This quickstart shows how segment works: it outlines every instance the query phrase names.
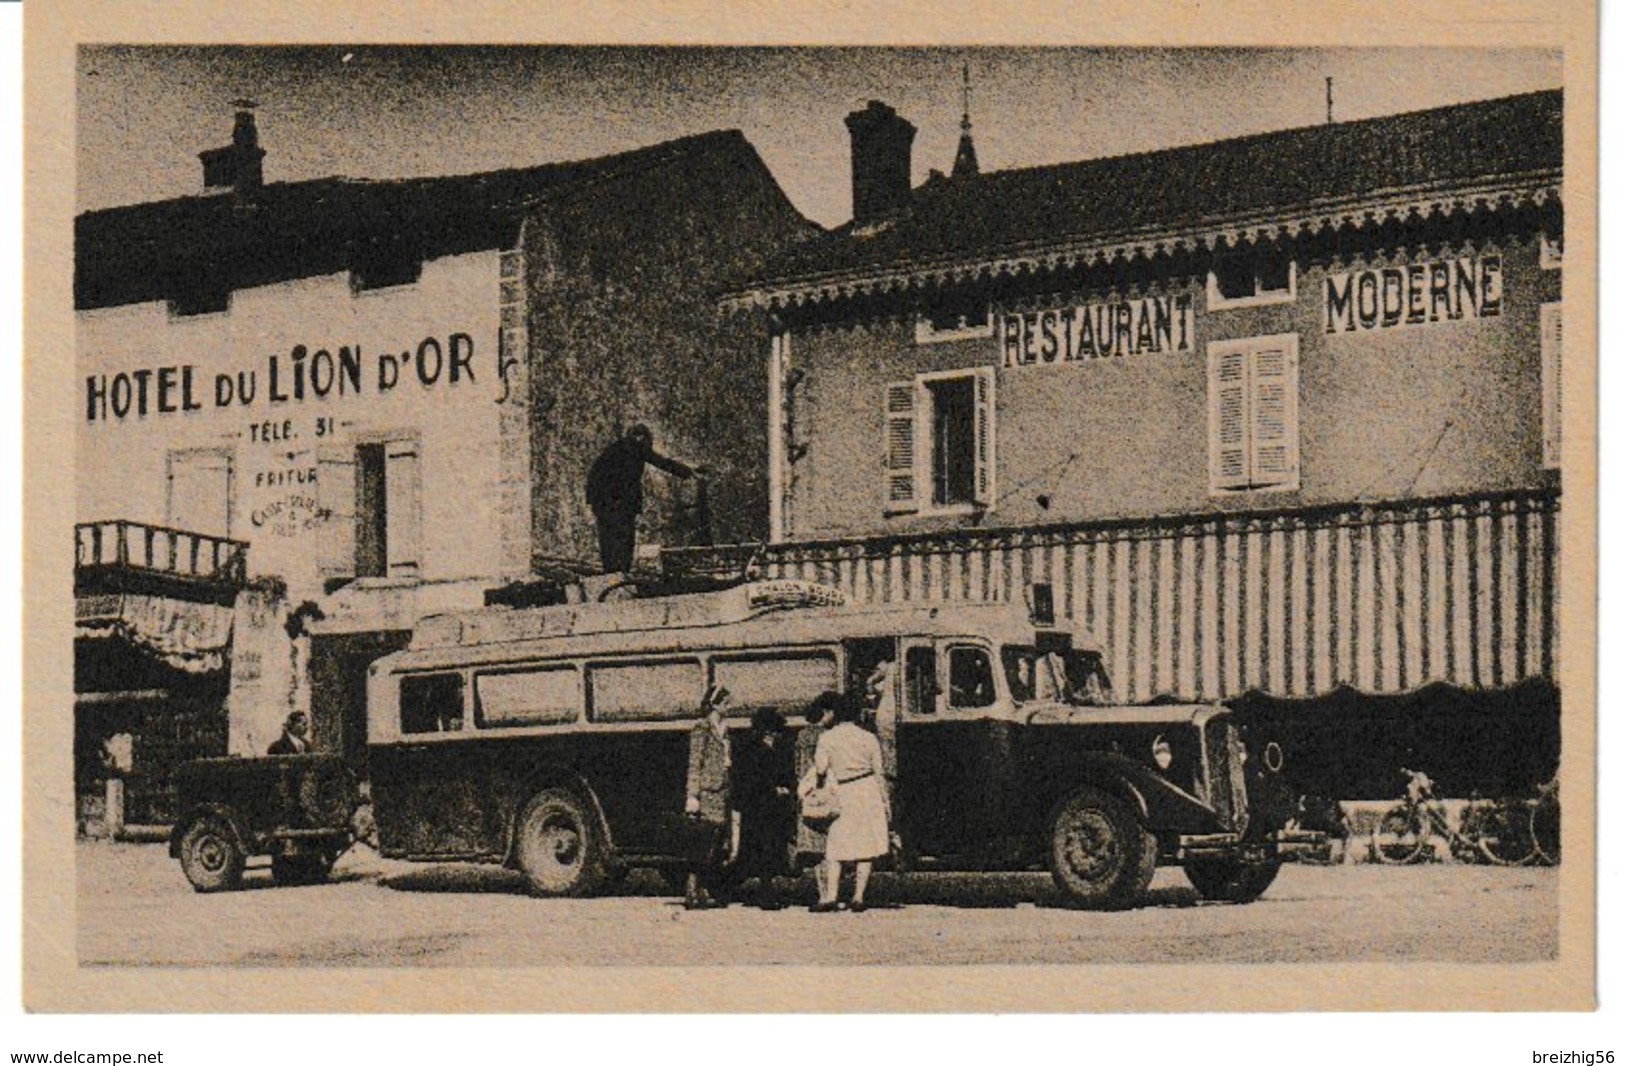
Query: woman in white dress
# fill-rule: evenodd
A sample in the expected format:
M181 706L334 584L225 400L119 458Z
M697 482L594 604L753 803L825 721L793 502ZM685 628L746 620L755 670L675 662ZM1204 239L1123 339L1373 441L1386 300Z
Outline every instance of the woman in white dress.
M839 812L828 830L819 902L810 909L816 913L828 913L839 909L837 899L843 863L855 863L855 879L851 910L859 913L865 909L864 896L874 860L887 854L889 847L889 806L884 781L882 755L877 738L858 724L862 710L857 699L843 699L834 712L834 724L819 738L814 757L814 770L822 781L833 781Z

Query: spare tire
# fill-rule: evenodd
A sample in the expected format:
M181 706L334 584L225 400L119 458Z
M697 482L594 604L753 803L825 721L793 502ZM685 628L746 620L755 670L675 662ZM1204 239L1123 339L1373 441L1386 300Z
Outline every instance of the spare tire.
M356 806L356 791L354 777L343 764L335 760L324 760L305 767L298 789L300 810L308 824L314 828L348 829L351 814Z

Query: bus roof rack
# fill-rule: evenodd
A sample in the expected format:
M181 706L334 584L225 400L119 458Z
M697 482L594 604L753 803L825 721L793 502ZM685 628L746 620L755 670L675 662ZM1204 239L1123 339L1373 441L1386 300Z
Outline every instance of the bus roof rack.
M501 607L431 616L420 621L412 639L412 648L477 645L601 633L722 625L742 621L770 611L845 606L848 600L842 590L820 583L791 579L776 579L742 583L715 591L641 597L617 598L614 582L583 582L604 585L603 591L575 602L520 609Z

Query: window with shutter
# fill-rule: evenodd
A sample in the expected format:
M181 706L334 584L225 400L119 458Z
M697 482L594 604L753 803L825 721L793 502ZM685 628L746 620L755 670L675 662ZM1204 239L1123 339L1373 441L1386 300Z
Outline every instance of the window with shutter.
M1297 396L1297 336L1289 335L1209 343L1209 434L1210 490L1216 494L1243 491L1284 491L1297 489L1300 483Z
M415 439L390 441L385 445L386 547L387 572L390 577L417 577L421 571L420 473L418 445Z
M344 578L356 576L357 488L357 453L352 445L327 445L319 448L317 458L317 495L322 523L320 534L317 538L320 574L325 578Z
M1543 465L1547 468L1555 469L1560 467L1562 446L1561 406L1562 375L1561 358L1562 323L1561 303L1543 303L1540 312L1540 334L1542 387Z
M996 489L996 416L994 367L921 374L912 381L887 385L887 511L961 512L993 506Z
M983 368L976 371L975 384L975 504L984 507L990 507L994 500L994 484L996 468L994 460L994 411L995 413L993 368Z
M232 453L223 449L185 449L170 452L168 456L168 483L167 522L172 528L218 536L230 536L234 489Z
M889 383L885 390L885 440L884 445L885 507L886 513L902 513L918 510L918 477L916 447L916 383L911 381Z

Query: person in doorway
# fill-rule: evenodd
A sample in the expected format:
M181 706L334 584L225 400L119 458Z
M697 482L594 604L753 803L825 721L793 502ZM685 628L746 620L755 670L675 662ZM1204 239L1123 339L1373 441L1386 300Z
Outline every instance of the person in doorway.
M854 888L850 909L859 914L867 907L864 899L874 860L889 853L889 805L884 782L882 756L877 738L858 724L863 713L860 699L845 698L836 705L833 726L819 739L815 752L814 773L822 780L834 782L838 811L829 828L819 902L810 909L815 913L827 913L839 909L838 896L843 863L855 864Z
M784 716L772 708L760 708L753 714L751 726L733 763L732 800L740 826L738 853L731 870L731 880L736 886L755 878L758 884L757 898L764 909L779 909L775 879L789 872L787 860L796 822L796 808L793 754L787 737Z
M597 528L602 566L605 573L630 572L635 552L636 523L643 503L643 475L646 464L686 480L701 472L687 464L661 455L653 449L651 430L637 423L622 437L608 445L592 464L587 477L586 498L593 512Z
M720 897L721 869L734 853L735 843L732 839L733 818L730 804L731 748L725 717L731 695L724 686L710 685L702 699L701 719L691 730L687 774L685 814L709 828L712 845L702 868L689 871L684 905L691 910L726 905Z
M815 775L814 767L817 744L827 729L827 722L842 698L838 692L832 690L821 693L809 706L805 713L805 724L796 737L794 748L795 777L798 782L810 782ZM826 827L812 824L798 818L794 852L794 861L797 869L812 864L820 899L825 897L823 863L827 839Z
M281 736L268 747L268 755L291 755L308 753L311 748L309 733L309 717L304 711L294 711L287 716Z

